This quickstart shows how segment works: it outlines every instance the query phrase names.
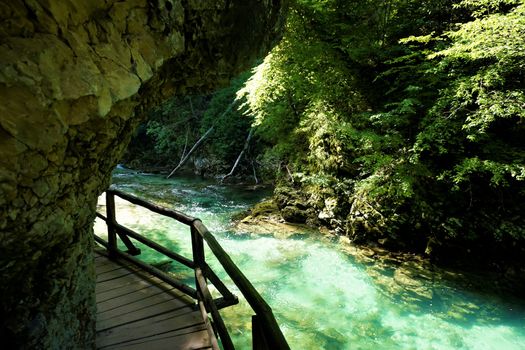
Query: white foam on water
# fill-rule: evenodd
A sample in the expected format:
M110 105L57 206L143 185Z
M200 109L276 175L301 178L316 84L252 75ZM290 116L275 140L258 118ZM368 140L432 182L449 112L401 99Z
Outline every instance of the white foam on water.
M413 315L415 314L401 315L397 313L387 311L382 317L382 321L385 326L391 327L394 331L392 338L395 342L398 349L433 349L437 350L462 349L509 350L516 350L525 349L525 338L524 329L503 325L462 325L451 322L431 314Z

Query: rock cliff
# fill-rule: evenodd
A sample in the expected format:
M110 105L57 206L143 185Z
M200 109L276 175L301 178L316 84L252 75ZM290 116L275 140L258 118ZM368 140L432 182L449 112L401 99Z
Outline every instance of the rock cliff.
M18 348L89 348L94 346L94 273L92 261L92 228L97 196L109 185L110 175L145 110L175 93L209 90L225 81L268 49L279 33L282 14L282 0L124 0L0 0L0 262L1 278L0 301L0 336L2 343Z

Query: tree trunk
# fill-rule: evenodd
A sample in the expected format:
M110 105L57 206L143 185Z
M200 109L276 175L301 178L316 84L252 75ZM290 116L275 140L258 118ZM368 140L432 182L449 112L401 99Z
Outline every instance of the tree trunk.
M254 161L252 159L252 164L253 174L256 186L258 183L259 185L259 181L257 177L255 165Z
M221 183L227 178L231 176L234 172L247 149L248 149L249 143L252 137L253 133L253 129L254 128L250 129L249 133L245 141L244 146L242 150L236 160L230 172L222 177L221 182L220 180Z
M206 132L193 146L189 151L181 160L179 163L171 172L167 177L168 179L181 167L185 164L191 155L206 139L209 135L214 129L214 124L213 126L209 128Z
M173 176L173 174L185 164L194 151L198 149L201 144L206 140L210 133L214 130L215 126L215 124L213 124L206 132L193 146L185 156L181 159L179 163L170 173L167 177L167 179L168 179ZM231 110L236 101L233 101L222 114L221 117L223 116Z

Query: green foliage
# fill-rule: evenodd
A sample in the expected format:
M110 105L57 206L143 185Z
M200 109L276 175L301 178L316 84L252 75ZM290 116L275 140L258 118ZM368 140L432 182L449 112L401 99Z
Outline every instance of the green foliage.
M461 163L455 166L453 170L443 173L440 177L440 179L444 179L450 177L455 185L453 189L459 190L461 184L470 180L470 178L484 173L490 176L489 185L496 188L502 186L507 187L510 185L508 180L513 179L519 181L525 180L525 165L522 163L511 163L511 164L486 160L482 160L476 157L463 159Z
M158 165L166 167L175 167L183 156L204 133L213 126L213 131L195 156L206 160L207 171L217 174L227 172L242 149L252 123L253 118L239 107L239 103L235 103L237 90L242 86L250 74L246 73L233 80L229 87L219 90L212 95L192 96L176 96L160 107L150 112L147 123L139 129L139 134L132 142L127 155L129 165L141 165L146 167Z
M439 254L439 247L468 247L480 252L521 246L525 240L525 220L520 208L525 199L525 4L519 0L365 0L294 0L292 4L283 39L252 72L234 81L231 87L208 97L195 98L195 113L188 113L188 99L176 99L168 115L157 115L148 125L148 133L155 138L158 153L179 154L184 144L184 125L190 125L190 144L212 125L217 129L203 151L231 164L238 153L250 128L255 129L255 141L249 153L264 174L275 174L281 187L276 190L278 197L289 195L297 206L297 193L302 192L301 206L308 207L311 223L319 221L349 235L355 240L372 241L387 237L393 247ZM230 113L222 113L235 97L238 103Z
M214 126L214 131L206 145L206 150L207 154L219 159L226 164L231 166L242 149L253 120L253 118L235 101L237 92L249 76L249 73L244 73L232 81L229 87L218 91L214 94L204 113L200 122L200 135L204 134L210 127ZM234 105L229 112L225 113L233 102Z
M255 117L255 123L257 134L268 143L275 144L275 151L284 159L293 159L301 166L307 166L304 155L310 150L313 156L306 159L316 163L320 159L325 168L336 168L342 166L343 148L341 142L332 137L336 131L329 128L336 127L349 115L364 110L366 105L362 97L354 87L357 81L353 73L345 64L340 52L317 36L315 32L311 31L305 22L306 18L297 10L291 10L284 39L280 43L256 70L245 86L239 93L239 97L245 99L250 111ZM340 153L332 157L325 152L325 147ZM316 133L310 133L315 127ZM345 113L339 114L342 109Z
M448 169L440 175L440 179L451 178L455 188L474 177L484 178L489 173L489 186L496 187L509 185L508 180L522 181L521 170L524 163L523 147L525 143L519 135L524 131L523 124L525 117L525 92L522 82L524 76L525 38L521 33L525 32L525 6L521 5L506 14L492 14L461 25L457 30L446 33L452 44L447 48L436 52L429 57L438 61L438 71L447 76L449 87L443 89L435 105L430 111L426 119L428 125L423 129L415 146L415 150L431 152L426 156L432 159L432 152L443 154L463 150L455 157L449 158ZM455 149L451 149L451 140L454 140Z
M517 215L515 204L524 199L525 130L523 121L525 107L524 82L525 18L522 2L509 0L421 1L377 1L297 0L293 6L284 39L265 59L240 93L254 116L258 134L272 146L271 153L292 169L311 206L323 210L324 202L338 193L338 216L331 224L346 227L349 235L367 240L388 236L415 249L424 249L428 240L442 244L448 240L487 242L492 240L523 239L523 215ZM502 198L495 208L494 198ZM340 193L333 189L345 187ZM283 172L284 182L289 177Z
M169 101L164 105L151 113L149 120L146 125L146 132L154 141L155 152L159 155L168 155L171 157L181 154L187 139L186 134L190 134L192 129L196 127L198 120L198 112L202 113L206 100L204 97L196 96L188 96L186 97L175 97ZM173 162L177 161L174 158Z
M456 4L455 5L456 8L465 9L471 13L475 17L481 17L486 15L495 13L502 12L515 6L520 4L520 0L463 0Z

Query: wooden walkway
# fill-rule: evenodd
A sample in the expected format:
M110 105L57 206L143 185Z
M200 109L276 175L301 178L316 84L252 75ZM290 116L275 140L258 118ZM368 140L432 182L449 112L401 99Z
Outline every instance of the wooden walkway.
M97 282L96 286L97 312L97 336L96 345L98 349L146 349L150 350L163 349L212 349L211 337L201 312L195 306L195 301L181 292L153 276L125 262L109 260L105 251L97 249L95 255Z
M291 350L270 307L202 222L198 219L172 209L160 206L114 188L106 189L105 214L97 212L97 216L107 224L107 241L96 234L94 239L101 248L96 250L97 285L97 349L104 349L204 349L220 350L218 338L224 350L236 350L230 335L219 310L238 303L238 299L210 267L205 260L205 244L244 297L252 310L252 348L259 350ZM179 254L129 228L118 223L116 212L115 197L177 221L188 226L192 244L192 254L191 259ZM144 249L152 249L168 258L189 268L194 271L194 286L188 285L161 270L142 261L136 257L142 251L134 245L134 241L141 242ZM214 298L209 288L211 284L221 296ZM120 249L117 239L127 247L126 252ZM111 261L107 256L111 251Z

